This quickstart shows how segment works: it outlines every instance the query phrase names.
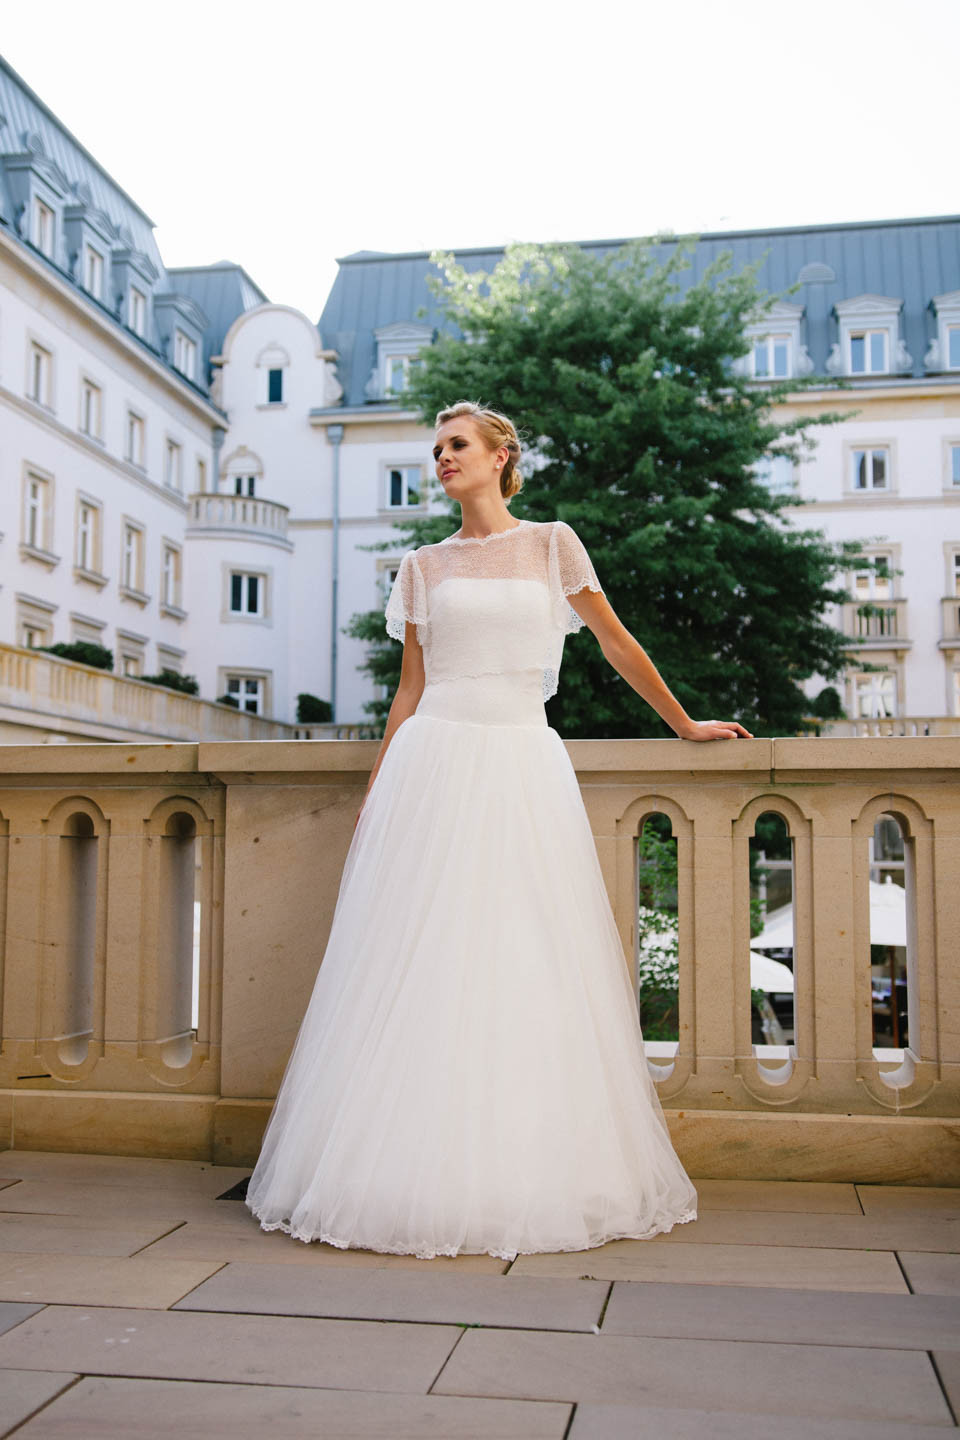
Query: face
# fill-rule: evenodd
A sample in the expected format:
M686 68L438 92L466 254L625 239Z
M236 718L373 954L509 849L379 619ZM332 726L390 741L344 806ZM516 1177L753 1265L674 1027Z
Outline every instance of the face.
M470 416L460 416L446 422L437 428L433 450L437 475L447 495L459 500L490 490L500 495L500 476L510 452L505 444L494 450L488 449L476 423Z

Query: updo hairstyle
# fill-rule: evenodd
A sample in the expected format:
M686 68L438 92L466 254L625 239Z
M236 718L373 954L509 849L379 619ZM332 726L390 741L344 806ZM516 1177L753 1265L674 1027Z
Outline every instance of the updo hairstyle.
M493 409L468 400L462 400L436 414L435 429L448 421L464 415L474 420L487 448L492 452L504 444L508 447L509 455L500 475L501 496L507 501L522 488L523 479L517 467L521 454L521 447L515 426L508 417Z

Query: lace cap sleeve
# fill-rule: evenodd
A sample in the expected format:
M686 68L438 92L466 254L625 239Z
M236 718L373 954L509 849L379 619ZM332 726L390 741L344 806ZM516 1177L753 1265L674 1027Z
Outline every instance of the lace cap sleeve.
M427 623L426 590L422 574L414 551L409 551L403 556L385 608L386 631L390 636L403 642L405 638L405 625L407 621L418 625L418 637L422 640L421 630Z
M560 619L565 633L573 633L582 628L584 622L565 598L586 588L596 592L603 589L588 553L578 535L566 522L557 520L552 529L550 558L551 586Z

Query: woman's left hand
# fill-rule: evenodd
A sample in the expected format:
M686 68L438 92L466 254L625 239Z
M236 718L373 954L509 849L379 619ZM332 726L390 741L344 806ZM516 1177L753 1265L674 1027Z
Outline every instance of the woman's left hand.
M737 722L706 721L702 722L691 721L688 727L678 732L679 738L697 741L704 741L743 738L753 738L752 734Z

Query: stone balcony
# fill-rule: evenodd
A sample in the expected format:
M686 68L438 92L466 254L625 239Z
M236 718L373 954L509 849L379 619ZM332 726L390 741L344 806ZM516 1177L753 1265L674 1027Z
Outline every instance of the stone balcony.
M568 741L627 957L635 954L636 838L649 814L666 813L677 838L680 881L680 1038L675 1054L650 1057L675 1143L690 1173L706 1177L926 1184L960 1182L960 974L955 959L960 920L959 738L928 738L751 740L705 746L681 741ZM345 855L379 742L368 740L4 747L0 811L0 898L5 906L0 1112L7 1141L27 1150L65 1150L246 1165L252 1162L325 948ZM756 818L771 810L782 816L793 838L795 914L795 1041L783 1056L751 1041L748 850ZM888 812L898 817L907 857L909 1047L894 1060L873 1050L867 850L877 817Z
M913 642L908 636L906 599L900 598L866 602L858 601L845 603L842 608L842 630L850 649L891 649L902 651L911 648Z
M0 740L6 742L30 737L39 730L56 741L127 741L140 737L150 740L264 740L296 738L297 726L244 712L234 708L39 651L0 643Z
M189 496L188 534L218 536L240 535L270 541L288 549L294 548L288 537L289 507L273 501L254 497L205 492L199 492Z

